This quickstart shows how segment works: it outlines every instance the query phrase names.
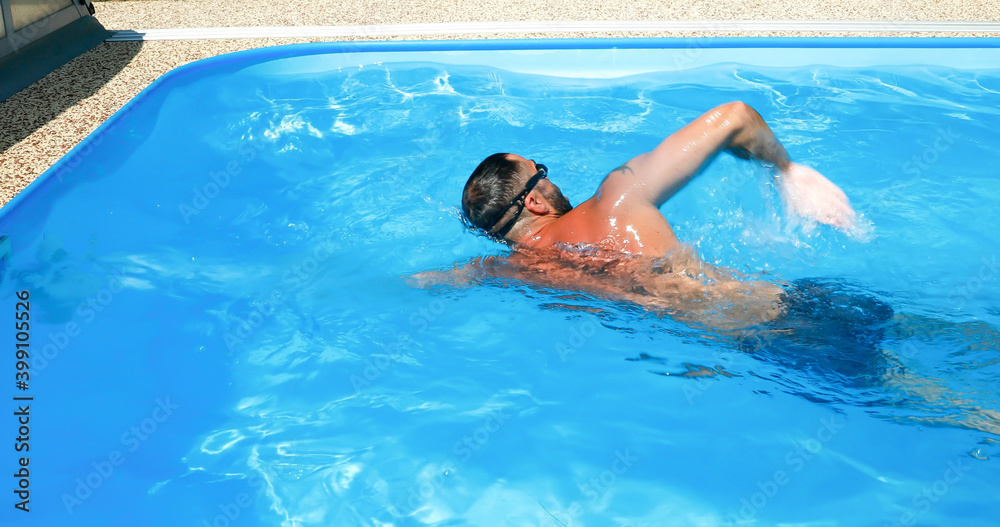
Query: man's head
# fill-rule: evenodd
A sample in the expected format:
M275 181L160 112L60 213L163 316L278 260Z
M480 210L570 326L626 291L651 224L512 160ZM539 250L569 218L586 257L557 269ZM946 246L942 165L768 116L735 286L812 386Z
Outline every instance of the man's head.
M498 153L488 157L475 169L465 185L462 200L463 214L472 225L496 237L512 241L528 226L541 217L558 217L572 210L572 206L559 189L547 179L547 171L544 166L514 154Z

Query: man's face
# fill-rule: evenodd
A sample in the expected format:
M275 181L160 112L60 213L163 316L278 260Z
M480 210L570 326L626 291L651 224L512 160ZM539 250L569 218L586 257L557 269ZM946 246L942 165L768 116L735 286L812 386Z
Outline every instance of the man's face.
M574 208L569 201L562 193L560 189L548 179L539 182L536 188L556 212L560 217ZM539 171L534 161L518 156L514 156L525 168L524 172L528 174L528 179Z

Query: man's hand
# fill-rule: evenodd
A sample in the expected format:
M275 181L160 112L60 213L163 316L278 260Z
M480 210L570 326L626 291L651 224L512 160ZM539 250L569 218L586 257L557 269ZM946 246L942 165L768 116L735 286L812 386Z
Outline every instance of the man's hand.
M805 166L791 163L777 177L780 192L787 208L794 214L844 230L849 230L855 226L856 215L843 191L817 171Z

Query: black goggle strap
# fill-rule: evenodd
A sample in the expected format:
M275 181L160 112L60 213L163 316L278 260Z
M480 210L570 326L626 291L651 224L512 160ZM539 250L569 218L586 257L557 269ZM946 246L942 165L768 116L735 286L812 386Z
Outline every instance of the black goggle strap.
M501 239L510 231L515 224L525 206L524 196L517 201L518 208L512 218L504 224L504 226L494 233L495 236ZM509 210L509 207L504 211Z
M537 165L539 170L526 184L524 190L515 197L510 204L501 211L489 224L485 230L501 239L511 230L525 207L525 200L527 196L540 180L547 177L547 169L542 165ZM506 213L513 205L517 205L517 209L515 213L499 230L494 233L493 228L495 225Z

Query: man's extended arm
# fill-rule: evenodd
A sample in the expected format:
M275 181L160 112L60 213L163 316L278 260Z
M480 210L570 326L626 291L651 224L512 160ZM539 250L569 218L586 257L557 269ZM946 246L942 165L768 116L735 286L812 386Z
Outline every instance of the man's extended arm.
M727 151L740 158L751 159L774 166L778 170L777 180L783 196L793 212L840 227L846 227L853 222L854 214L843 192L817 172L792 162L784 148L771 130L757 112L743 102L731 102L712 109L667 138L653 151L638 156L610 174L601 185L600 194L604 197L613 199L615 203L639 201L659 207L682 188L708 165L719 152Z

